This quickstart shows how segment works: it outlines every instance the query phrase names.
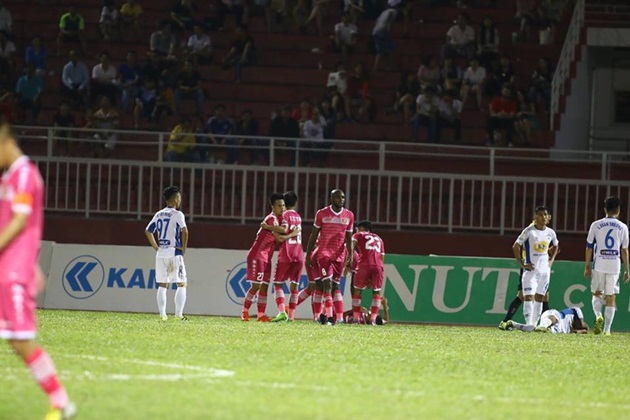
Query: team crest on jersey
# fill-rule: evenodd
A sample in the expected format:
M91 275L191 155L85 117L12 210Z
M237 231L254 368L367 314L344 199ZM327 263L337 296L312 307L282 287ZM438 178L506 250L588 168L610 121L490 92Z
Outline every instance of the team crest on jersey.
M549 242L545 241L540 241L542 242L538 242L534 243L533 247L534 251L538 253L542 253L547 252L549 244Z

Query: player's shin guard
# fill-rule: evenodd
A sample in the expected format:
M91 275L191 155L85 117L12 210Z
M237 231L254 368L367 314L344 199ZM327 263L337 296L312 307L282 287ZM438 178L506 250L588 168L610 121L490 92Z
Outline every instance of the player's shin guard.
M615 315L616 309L614 306L606 306L605 311L605 316L604 333L610 333L611 331L611 326Z
M373 298L371 306L371 322L375 322L379 312L381 305L381 296L376 294Z
M518 310L522 303L523 303L521 299L517 296L510 304L508 310L504 319L503 322L506 322L512 319Z
M285 303L285 296L282 284L276 284L275 287L275 299L278 309L279 313L281 313L286 312Z
M325 311L326 317L328 318L332 318L333 316L333 306L332 295L329 293L324 293L323 296Z
M354 322L358 322L360 318L361 314L361 295L359 294L354 294L352 298L352 302L353 318Z
M257 309L257 314L258 318L265 316L267 303L267 292L263 292L262 290L259 290L258 294Z
M532 325L536 325L538 322L542 313L542 302L535 301L534 300L533 305Z
M321 291L315 290L313 293L312 306L314 319L317 320L320 315L322 312L322 303L323 295Z
M532 301L524 301L523 304L523 313L526 325L535 325L535 322L531 319L533 319L533 308L534 302Z
M290 293L289 307L289 311L288 316L289 314L289 319L293 320L294 318L298 302L298 292L293 290Z
M164 318L167 316L166 313L167 290L167 288L162 287L158 287L157 296L157 303L160 317Z
M547 301L543 301L542 304L542 311L543 313L549 310L550 309L549 302Z
M343 321L343 314L344 310L343 303L343 297L341 292L338 288L334 293L333 301L334 309L336 314L337 320Z
M593 296L592 299L592 305L595 318L602 316L602 310L604 302L602 298L597 296Z
M313 293L312 289L310 291L308 287L302 290L301 290L297 296L297 302L296 306L298 306L311 296Z
M40 348L37 348L34 352L25 358L25 362L35 380L37 381L41 388L48 396L51 406L60 409L64 408L68 403L68 397L66 392L59 380L57 374L55 367L49 355Z
M182 318L187 296L187 287L178 287L175 294L175 316L178 318Z
M248 312L253 302L255 295L256 297L257 292L250 288L246 294L243 304L243 311L247 311Z

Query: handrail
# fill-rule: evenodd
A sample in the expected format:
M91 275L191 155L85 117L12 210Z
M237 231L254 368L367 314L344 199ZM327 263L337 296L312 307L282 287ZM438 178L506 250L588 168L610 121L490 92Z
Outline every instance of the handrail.
M577 0L572 17L562 49L556 67L552 81L550 116L551 129L556 129L558 125L557 121L560 117L559 113L560 109L560 101L565 92L565 82L570 76L570 68L575 58L576 48L580 43L580 36L584 22L585 0Z

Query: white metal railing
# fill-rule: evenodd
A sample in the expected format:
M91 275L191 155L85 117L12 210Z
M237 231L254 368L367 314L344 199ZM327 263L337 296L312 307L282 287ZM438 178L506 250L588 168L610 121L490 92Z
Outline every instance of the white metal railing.
M584 20L585 0L577 0L575 4L573 14L556 67L552 82L550 118L551 129L557 128L557 121L560 117L560 101L565 93L565 82L570 76L570 71L571 65L575 59L576 48L580 43L581 32L584 25Z
M141 219L149 217L162 206L161 191L166 185L179 185L183 192L183 210L191 221L222 220L242 223L259 221L268 211L267 197L272 193L295 190L301 198L299 208L305 220L312 220L317 210L327 204L329 191L334 188L345 189L348 208L354 211L357 219L368 219L379 226L398 229L424 228L448 231L479 231L499 233L516 232L529 223L534 205L545 204L552 208L554 228L563 233L574 233L587 231L590 222L601 215L602 202L607 195L614 193L630 201L630 184L621 182L569 179L527 178L500 176L464 175L310 168L274 168L258 166L236 166L62 158L35 157L46 183L45 207L47 211L72 213L84 216L111 215ZM630 219L630 202L626 201L623 206L625 220Z
M344 140L327 140L331 147L326 150L328 160L337 164L351 161L350 167L358 169L383 171L400 170L401 166L407 170L494 175L500 175L513 164L547 163L550 168L559 163L575 163L584 165L579 172L562 174L568 178L580 178L587 177L584 170L587 164L592 169L591 174L598 173L597 179L610 179L613 168L630 168L628 153L564 150L475 147L395 142ZM136 160L150 162L163 162L170 133L165 132L81 129L58 129L51 127L18 127L26 151L31 155L51 158L63 156L70 143L72 152L67 157L96 157L108 142L105 138L107 133L115 133L118 138L114 158L118 160ZM204 144L197 147L207 150L209 155L224 156L228 147L236 148L245 158L253 149L269 154L269 167L289 166L292 161L304 163L305 154L312 150L305 147L306 139L288 139L264 137L226 136L232 139L256 140L256 144L241 144L231 145ZM444 166L434 165L442 160ZM426 169L432 163L435 169ZM453 165L453 159L457 160L458 165ZM197 134L207 138L207 134ZM61 131L67 132L61 137ZM221 161L215 160L214 165Z

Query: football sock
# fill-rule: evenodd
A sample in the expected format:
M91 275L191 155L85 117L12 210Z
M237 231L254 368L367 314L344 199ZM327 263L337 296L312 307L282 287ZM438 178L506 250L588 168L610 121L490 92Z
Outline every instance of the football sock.
M48 396L51 406L60 409L64 408L68 402L68 397L66 391L60 382L54 365L48 354L42 348L38 348L28 356L24 360L30 371L34 379L37 381L41 388Z
M550 318L549 317L545 317L540 320L540 326L545 328L549 328L552 326L552 322Z
M533 308L534 302L532 301L524 301L523 304L523 313L526 325L536 325L532 322L533 314Z
M513 327L521 331L530 332L534 330L536 328L532 325L523 324L512 321L512 323Z
M159 315L162 317L166 317L166 308L167 292L167 288L161 287L159 287L157 293L157 302L159 311Z
M250 288L247 293L244 300L243 305L243 311L249 311L250 308L253 302L253 300L257 293L257 291L255 291L251 288Z
M267 292L265 291L259 290L258 294L257 309L258 310L257 314L258 318L265 316L267 303Z
M182 319L187 295L187 287L178 287L175 294L175 316Z
M381 297L377 295L378 296L373 296L373 298L371 306L371 322L375 322L377 316L380 309L381 303Z
M297 307L298 298L298 294L297 290L295 291L291 291L290 293L289 308L289 312L288 314L290 319L294 319L295 311Z
M317 319L322 312L322 303L323 295L321 291L316 290L313 292L312 305L313 311L313 315L314 319Z
M353 320L354 322L358 322L360 318L361 312L361 295L356 294L358 295L353 295L352 300Z
M604 333L610 333L612 324L616 310L617 309L613 306L606 306L605 311L605 316Z
M279 313L286 312L285 303L285 296L284 291L282 285L276 285L275 288L275 298Z
M323 294L324 305L325 309L325 313L327 318L332 318L333 316L333 308L332 295L329 293L325 293L327 294Z
M596 318L602 316L603 301L600 297L594 296L592 298L592 305L594 314Z
M549 310L550 309L549 304L549 302L547 301L543 301L542 304L542 311L543 313Z
M507 312L503 321L504 322L506 322L512 319L517 311L521 305L523 303L521 299L517 296L510 304Z
M313 294L313 291L308 288L304 288L306 289L301 290L297 296L297 307L309 297Z
M535 301L534 300L533 305L532 325L536 325L538 322L542 313L542 302Z
M342 294L340 290L335 290L333 300L334 309L336 314L337 320L343 320L343 314L344 310L343 303L343 298Z

